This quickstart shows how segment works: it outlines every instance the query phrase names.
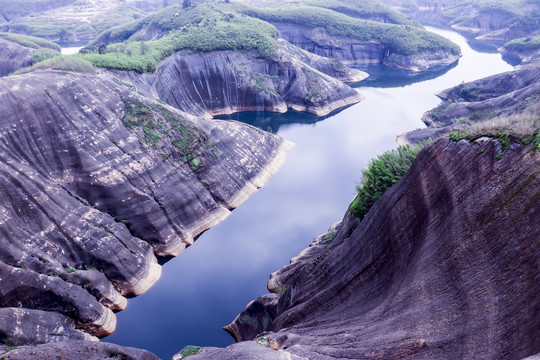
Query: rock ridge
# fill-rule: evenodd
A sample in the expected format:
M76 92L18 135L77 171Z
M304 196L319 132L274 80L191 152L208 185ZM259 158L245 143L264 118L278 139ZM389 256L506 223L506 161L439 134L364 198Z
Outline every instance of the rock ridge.
M0 255L0 337L6 346L32 345L71 340L96 340L113 332L116 325L115 311L124 309L128 298L143 293L158 280L161 270L156 257L173 257L190 245L203 232L224 218L251 194L265 184L282 163L291 144L278 137L241 123L198 118L145 98L113 80L107 72L90 75L47 70L0 79L0 156L0 199L0 231L2 242ZM49 353L56 345L39 348ZM109 345L95 345L101 350Z
M503 148L498 140L485 139L455 142L442 138L421 151L408 173L394 186L385 193L360 223L349 213L283 269L272 275L267 287L278 295L262 297L250 304L228 328L240 342L225 349L207 349L192 359L227 359L247 357L256 354L261 359L371 359L375 358L394 359L500 358L522 359L539 352L539 318L535 315L540 307L538 263L540 228L536 214L539 210L540 152L515 142L497 159Z

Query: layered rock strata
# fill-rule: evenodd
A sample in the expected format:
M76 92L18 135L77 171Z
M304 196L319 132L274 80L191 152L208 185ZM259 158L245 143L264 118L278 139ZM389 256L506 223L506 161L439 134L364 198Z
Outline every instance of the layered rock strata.
M154 96L183 111L198 114L220 115L243 111L266 111L283 113L289 110L308 112L322 117L333 111L361 101L364 96L335 77L350 81L359 81L369 76L364 72L348 68L340 64L306 52L280 40L278 53L275 60L261 59L257 53L242 51L216 51L208 53L179 52L165 59L154 74L140 74L115 71L115 75L134 84L145 92Z
M192 243L203 232L224 218L252 193L263 185L281 164L290 145L277 137L240 123L196 118L150 100L110 79L110 74L85 75L52 71L37 71L29 74L0 79L0 211L0 340L7 346L12 346L72 340L96 340L114 331L116 322L115 312L126 307L126 298L142 294L159 278L161 270L156 257L173 257Z
M319 28L311 28L302 26L283 23L276 23L275 25L284 39L300 48L321 56L338 60L346 65L356 65L383 64L389 66L407 69L413 71L426 71L449 66L454 63L459 59L460 55L442 51L420 53L408 56L396 54L391 54L378 40L364 41L360 41L352 38L332 36L325 29Z
M35 50L21 45L15 42L13 42L0 38L0 77L3 77L18 70L18 69L32 65L32 57Z
M462 122L475 122L485 120L502 114L509 115L517 112L536 102L540 94L540 63L537 62L521 66L512 71L495 75L468 83L464 83L452 88L441 91L436 95L443 100L442 104L424 114L422 120L429 127L398 135L398 142L403 144L408 143L416 143L430 138L435 138L449 132L453 131L454 125L458 125Z
M228 328L238 340L252 340L221 349L208 349L192 359L222 359L245 358L274 359L411 359L486 358L522 359L540 352L540 295L539 249L540 225L537 214L540 209L540 152L513 142L500 159L496 159L503 149L498 141L485 138L472 142L453 142L443 138L423 149L406 175L382 196L360 223L350 212L326 234L318 238L286 267L271 275L268 288L279 295L278 299L266 296L251 304Z

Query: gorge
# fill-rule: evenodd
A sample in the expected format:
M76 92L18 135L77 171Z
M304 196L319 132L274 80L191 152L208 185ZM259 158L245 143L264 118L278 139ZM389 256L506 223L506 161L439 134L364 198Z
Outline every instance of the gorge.
M77 54L60 57L58 46L42 39L1 32L0 71L8 77L0 78L0 197L3 201L0 214L0 356L4 359L149 359L191 356L202 359L315 359L522 358L539 353L538 244L540 115L537 65L532 52L522 59L529 62L513 70L497 53L484 54L471 49L462 37L450 31L431 28L429 33L414 21L380 3L307 0L293 0L267 7L250 0L234 1L200 0L167 7L166 1L129 1L124 15L135 20L106 30ZM415 143L433 136L443 136L424 148L403 178L385 192L365 217L358 212L354 189L370 159L393 147L398 143ZM81 0L58 11L48 0L34 0L53 12L73 17L73 8L89 6L83 17L94 11L116 12L92 0ZM0 3L6 30L16 23L6 11L7 5ZM32 32L41 26L31 21L26 24ZM225 327L238 344L219 328Z
M453 32L429 28L450 39L461 47L463 55L458 65L437 78L411 84L410 73L382 70L377 66L362 68L384 82L393 81L401 75L401 83L396 86L385 87L378 82L370 88L369 77L359 89L367 99L311 126L309 122L317 119L306 115L238 114L230 117L266 128L270 126L277 129L277 134L295 143L295 147L289 152L286 163L267 185L240 207L224 222L205 233L197 244L165 265L161 280L143 296L131 300L127 309L119 314L118 331L104 340L128 346L136 346L150 350L166 359L185 345L212 346L226 346L233 340L220 328L233 320L248 302L265 293L268 275L281 267L308 245L310 240L327 231L328 227L342 216L354 196L354 186L361 176L361 170L373 156L395 147L395 135L423 126L421 119L423 112L436 106L440 100L434 94L446 87L512 69L498 54L479 53L468 46L464 38ZM202 269L198 265L206 259L214 259ZM136 326L144 318L145 327ZM287 199L286 205L280 199Z

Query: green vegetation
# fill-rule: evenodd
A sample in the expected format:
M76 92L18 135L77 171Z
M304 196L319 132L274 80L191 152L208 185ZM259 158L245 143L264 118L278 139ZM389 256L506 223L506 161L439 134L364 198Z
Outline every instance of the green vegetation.
M99 34L108 29L143 17L146 13L135 7L125 4L120 4L104 13L94 12L98 9L91 9L89 13L90 19L90 23L84 19L79 19L76 14L80 12L88 12L88 5L83 2L76 2L73 4L66 3L67 7L62 9L54 10L51 12L39 13L29 16L19 17L8 23L0 25L2 31L27 34L32 36L54 40L76 39L90 39L94 38ZM61 8L61 6L55 6L55 8Z
M511 52L520 53L531 53L540 50L540 36L535 36L533 37L528 37L516 39L508 42L503 46L504 49Z
M482 90L470 84L466 84L463 82L461 83L452 90L455 91L459 97L468 102L473 101L475 101L477 97L481 91Z
M448 40L416 26L388 24L354 18L328 9L310 6L295 5L267 8L262 8L241 4L233 4L237 11L243 14L254 17L273 23L289 23L314 28L324 28L330 35L346 37L364 41L376 39L380 41L388 52L404 55L411 55L423 52L447 51L453 54L460 54L460 48Z
M204 162L200 156L204 150L213 151L216 143L208 142L205 133L198 127L178 114L172 112L160 105L154 104L146 104L134 99L123 99L126 108L126 112L122 119L123 124L129 129L136 133L138 137L142 139L154 149L165 148L172 151L166 153L160 152L162 158L174 160L180 158L181 161L188 164L193 171L197 171L200 167L204 166ZM162 154L167 154L165 158Z
M354 1L332 0L305 0L301 1L296 1L293 3L324 8L332 10L336 12L344 14L351 17L382 22L395 24L419 26L418 24L398 11L380 2L371 0L367 1Z
M77 56L57 56L35 64L31 66L20 70L14 73L16 75L27 73L35 70L44 69L60 70L67 71L71 71L85 73L90 73L94 72L94 68L92 64L88 61Z
M67 269L66 271L68 274L71 273L76 272L76 269Z
M197 346L187 345L181 352L182 358L184 358L190 356L199 354L201 349Z
M35 49L47 49L56 50L58 53L61 49L60 46L52 42L42 39L31 36L22 35L18 34L10 33L0 33L0 38L13 42L15 42L23 46Z
M499 160L504 152L510 145L512 141L520 142L527 146L532 145L533 149L540 150L540 102L534 97L531 102L526 100L525 103L529 105L515 114L499 116L491 119L475 123L469 126L459 127L455 131L450 134L450 139L454 141L465 140L473 141L482 137L489 137L499 139L503 148L503 152L497 156Z
M362 220L377 200L405 174L420 151L426 144L422 144L414 147L406 146L401 146L395 150L387 151L370 162L367 168L363 170L363 176L361 185L357 187L358 194L349 207L349 211L361 220Z
M275 27L263 21L245 16L241 16L231 11L223 4L202 4L186 9L176 6L169 7L150 16L103 33L97 40L86 48L83 57L97 66L125 70L134 70L141 73L155 71L158 63L164 58L180 50L190 50L198 52L207 52L219 50L252 50L257 52L263 57L270 58L274 56L276 51L276 40L278 33ZM158 40L150 41L144 41L137 32L145 26L155 26L165 35ZM97 49L95 45L104 43L114 43L108 46L100 45Z
M337 232L333 231L335 232L329 232L324 235L323 234L322 240L323 244L327 244L331 242L333 242L332 241L337 233Z
M34 64L59 56L59 54L57 51L50 49L39 49L34 52L34 53L32 57L32 61Z

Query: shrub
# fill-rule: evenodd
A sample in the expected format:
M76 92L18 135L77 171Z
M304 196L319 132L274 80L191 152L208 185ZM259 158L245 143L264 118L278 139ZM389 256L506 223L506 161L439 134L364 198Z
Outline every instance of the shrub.
M32 57L32 61L34 64L37 63L59 56L59 52L51 49L39 49L34 52L34 53Z
M31 48L38 49L42 48L55 50L59 52L61 50L60 46L54 43L47 40L42 39L35 37L12 33L0 33L0 37L5 39L9 41L18 43L23 46Z
M77 56L56 56L56 57L48 59L38 63L26 68L20 70L14 73L16 75L27 73L35 70L44 69L60 70L77 72L86 73L90 73L94 72L94 67L91 63Z
M378 199L404 175L410 167L419 152L428 143L425 143L412 147L408 145L398 147L397 149L386 152L371 161L365 170L363 170L363 176L361 185L356 187L358 194L349 207L350 212L361 220L368 212Z
M164 58L180 50L190 50L200 52L208 52L220 50L250 50L258 52L262 57L271 58L276 54L276 40L278 33L275 27L261 20L243 16L237 16L222 6L202 4L187 10L182 9L178 6L172 6L159 13L121 27L112 29L105 33L85 50L84 58L91 62L96 66L124 70L134 70L141 73L155 71L159 62ZM158 40L150 41L141 41L136 32L146 25L152 25L160 29L165 35ZM105 42L109 43L102 55L96 51L95 46ZM126 41L121 44L117 41Z

